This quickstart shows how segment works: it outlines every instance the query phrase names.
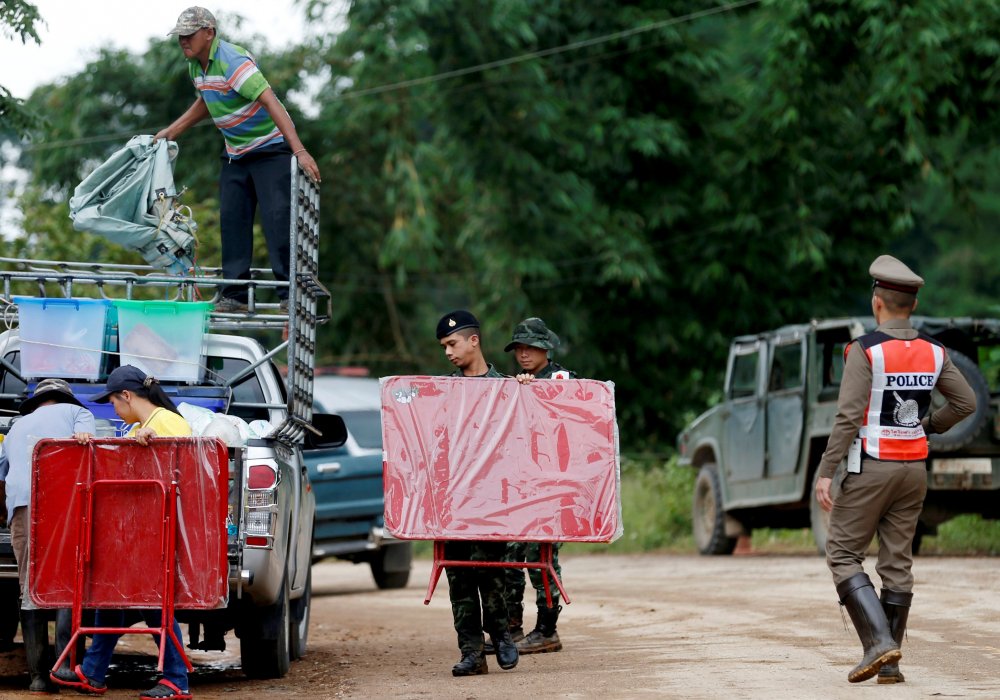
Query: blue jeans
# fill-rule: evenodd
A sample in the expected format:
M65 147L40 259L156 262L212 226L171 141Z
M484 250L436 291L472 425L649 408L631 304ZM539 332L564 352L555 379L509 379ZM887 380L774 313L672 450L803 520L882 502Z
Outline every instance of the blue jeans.
M117 634L94 634L93 640L84 657L82 665L83 673L89 678L99 683L104 683L116 644L121 635ZM168 637L164 655L163 677L184 691L188 690L188 677L187 668L177 648ZM95 627L126 627L126 610L98 610L95 614ZM161 612L156 610L129 611L129 619L135 620L134 613L138 613L149 627L159 627L161 623ZM174 619L173 628L179 642L184 644L179 624ZM159 635L152 635L155 643L159 644Z

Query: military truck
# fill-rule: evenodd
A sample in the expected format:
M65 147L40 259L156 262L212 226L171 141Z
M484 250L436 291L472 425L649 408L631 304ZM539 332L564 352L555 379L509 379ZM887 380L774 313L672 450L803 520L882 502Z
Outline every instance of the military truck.
M53 353L51 368L70 383L76 396L96 414L98 435L111 437L122 432L107 404L94 404L88 399L103 391L105 376L118 364L126 333L107 334L103 322L95 328L82 323L67 332L54 324L52 344L26 339L22 331L28 308L48 305L157 304L218 299L223 288L244 285L250 303L245 313L210 313L207 333L165 338L163 353L192 340L202 351L189 378L160 379L161 386L174 399L251 421L262 420L271 425L269 432L229 447L228 606L217 610L177 610L177 620L190 625L186 640L190 647L208 651L225 649L224 634L233 629L239 638L243 673L252 678L283 677L292 662L305 654L311 605L311 572L315 499L303 455L304 450L335 448L347 440L346 428L341 417L313 412L313 378L316 326L329 318L329 294L318 281L318 188L300 169L293 168L290 282L274 280L269 270L253 269L249 280L224 279L220 269L202 268L197 276L173 276L145 266L0 258L0 303L8 329L0 333L0 434L40 376L24 370L28 342L70 352L69 357ZM17 571L6 529L0 531L0 642L9 641L17 625ZM81 336L97 340L96 353L106 364L86 378L76 372L77 359L94 357L94 350L80 350ZM138 354L146 361L166 365L175 361L163 354ZM283 380L273 360L283 354L287 359L287 380ZM288 290L287 311L275 298L280 290ZM179 315L197 304L172 306Z
M824 551L829 515L820 508L813 495L817 468L835 420L845 346L853 339L876 328L873 318L845 318L814 321L733 339L729 353L722 401L693 421L678 436L679 463L698 470L693 497L693 535L701 554L728 554L734 551L738 537L758 528L811 528L819 551ZM1000 350L1000 320L988 319L913 317L914 328L944 344L953 362L971 384L977 399L977 411L944 434L929 436L928 491L913 547L917 552L922 536L935 534L940 524L962 513L974 513L990 519L1000 518ZM931 410L942 405L943 397L934 392Z

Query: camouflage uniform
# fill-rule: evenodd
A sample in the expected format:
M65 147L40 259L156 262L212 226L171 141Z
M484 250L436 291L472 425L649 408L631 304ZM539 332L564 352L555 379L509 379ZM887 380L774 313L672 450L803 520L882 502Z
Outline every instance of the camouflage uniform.
M506 589L505 598L508 610L511 614L510 624L512 631L521 627L522 616L518 612L523 610L523 601L525 586L524 570L519 568L506 569ZM513 542L508 545L504 560L508 562L540 562L540 544L536 542ZM537 569L529 569L529 577L532 585L536 592L536 603L539 608L547 605L541 570ZM536 379L550 379L555 372L566 372L570 378L575 378L577 374L552 361L535 375ZM553 562L557 575L561 578L561 568L558 561L558 553L561 543L553 543ZM560 597L558 590L550 580L550 593L553 607L559 606Z
M504 600L504 569L492 567L477 568L458 567L446 569L455 630L458 637L458 645L463 655L473 652L482 652L484 647L483 631L495 635L506 628L508 616ZM445 557L451 560L474 561L502 561L507 547L506 542L478 541L450 541L445 544ZM478 376L485 378L506 378L490 364L487 373ZM465 376L460 369L448 376Z
M529 578L535 591L540 623L530 635L531 643L527 642L523 632L523 603L525 584L524 570L519 568L505 569L506 588L505 601L510 618L508 625L521 653L557 650L562 647L555 632L555 624L560 608L560 595L557 587L550 581L550 593L552 608L548 607L541 569L529 569ZM555 349L560 343L558 336L548 328L542 319L534 317L524 320L515 327L511 341L504 349L509 352L520 343L548 351ZM536 542L513 542L508 545L504 560L508 562L539 562L541 544ZM575 373L550 360L546 366L534 374L535 379L561 379L576 378ZM553 566L561 580L561 568L558 561L559 543L553 543ZM545 627L546 634L539 637L541 626Z

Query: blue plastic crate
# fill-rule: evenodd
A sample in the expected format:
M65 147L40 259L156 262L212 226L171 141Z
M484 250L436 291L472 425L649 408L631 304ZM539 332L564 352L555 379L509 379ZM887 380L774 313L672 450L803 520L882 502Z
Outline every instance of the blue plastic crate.
M83 379L95 381L101 378L105 363L105 353L113 339L114 312L110 301L102 299L78 298L43 298L14 296L18 309L21 350L20 367L24 378L45 378L54 377Z

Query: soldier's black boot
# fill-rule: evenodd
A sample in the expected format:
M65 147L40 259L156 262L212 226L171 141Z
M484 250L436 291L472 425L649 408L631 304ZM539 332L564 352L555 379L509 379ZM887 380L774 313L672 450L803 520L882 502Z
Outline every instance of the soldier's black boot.
M482 651L464 653L460 662L453 667L452 672L453 676L466 676L488 674L488 669L485 656Z
M538 607L538 616L536 626L523 640L517 643L517 649L522 654L545 653L559 651L563 648L556 629L558 617L562 608L558 605L552 608L542 606Z
M53 693L58 692L58 688L49 680L49 672L54 660L51 656L51 651L48 641L48 621L44 610L25 610L21 609L20 614L21 629L24 642L25 653L31 680L29 691L33 693Z
M507 670L514 668L518 664L519 655L518 650L515 644L512 640L509 630L505 630L502 634L490 634L490 638L496 654L498 664L502 669Z
M891 635L888 621L868 575L861 572L837 584L837 592L840 598L840 602L847 610L863 646L864 655L861 661L848 675L848 681L854 683L864 681L876 675L884 664L898 662L901 657L899 647Z
M516 643L522 640L525 636L523 630L523 603L508 604L508 611L509 617L508 628L512 642ZM491 638L485 642L484 649L484 653L491 656L497 652Z
M881 592L881 603L887 618L890 631L895 642L901 647L905 632L913 594L889 590L883 588ZM899 668L898 662L883 664L878 673L878 684L886 684L901 683L906 680Z

